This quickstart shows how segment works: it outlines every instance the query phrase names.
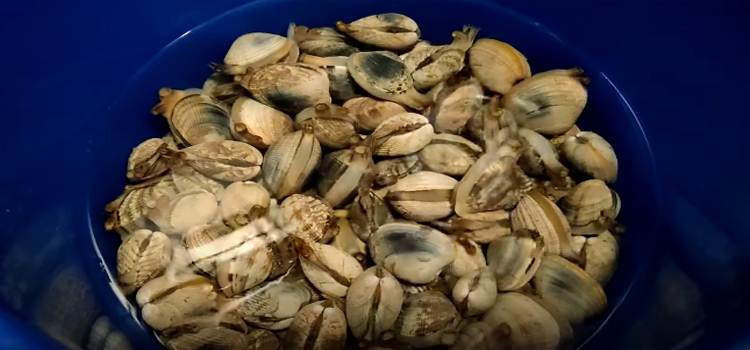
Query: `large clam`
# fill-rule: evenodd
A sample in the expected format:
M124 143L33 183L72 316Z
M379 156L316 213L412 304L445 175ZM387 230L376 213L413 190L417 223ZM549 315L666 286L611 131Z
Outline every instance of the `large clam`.
M573 226L582 226L587 225L604 218L606 220L614 219L615 213L614 206L615 204L612 192L603 181L596 179L591 179L580 183L573 188L569 195L565 196L560 202L560 208L568 221Z
M275 198L280 199L298 191L303 187L319 164L322 156L322 150L320 143L314 135L314 129L311 125L302 130L297 131L283 137L271 146L265 154L265 163L262 169L264 184Z
M496 40L487 38L483 38L476 41L470 49L468 53L469 61L471 68L477 78L483 85L490 90L500 94L504 94L508 93L516 82L527 78L531 76L531 71L528 63L526 59L522 54L509 44Z
M233 136L238 140L246 142L257 148L266 149L271 145L278 141L281 137L294 131L294 127L292 119L286 114L273 108L249 98L245 97L240 97L232 106L231 112L232 128Z
M417 348L424 348L433 346L453 344L457 338L457 332L461 317L453 303L442 293L435 291L427 291L409 295L404 300L402 309L394 328L398 340Z
M148 325L157 330L163 330L180 322L186 317L194 315L205 314L217 306L217 295L211 282L206 279L192 279L175 285L170 288L164 288L162 293L152 294L150 298L144 298L149 301L142 305L141 314L142 318Z
M418 41L420 34L419 28L416 22L410 18L404 15L395 13L385 13L376 15L368 16L347 24L341 21L336 23L336 28L360 42L371 45L390 50L401 50L406 49L414 45Z
M421 110L428 106L431 102L428 97L418 92L414 87L413 79L407 67L396 54L388 51L358 52L350 56L347 65L349 72L360 87L375 97L403 104L417 110Z
M124 193L105 207L105 211L108 215L105 222L105 228L108 230L115 230L124 235L134 232L140 229L151 227L151 223L147 216L148 211L156 206L156 200L162 196L170 198L176 195L178 191L170 176L166 176L145 181L138 184L126 186Z
M249 90L255 99L278 110L288 113L298 113L304 109L319 103L331 103L331 97L329 91L330 84L327 73L319 68L303 64L275 64L264 67L252 73L247 74L241 78L241 85Z
M270 205L271 198L268 192L263 186L251 181L245 182L235 182L229 185L221 194L219 207L224 223L230 228L236 229L246 225L258 218L266 214Z
M132 181L139 181L146 180L157 177L161 175L169 170L169 163L162 155L158 150L163 147L169 147L169 144L163 138L151 138L141 143L133 149L128 159L127 170L127 178Z
M575 169L591 177L602 180L609 183L615 182L618 170L618 163L616 155L611 145L603 138L597 134L592 132L581 132L566 139L561 148L563 156Z
M462 133L467 123L472 117L481 116L482 106L484 99L484 93L481 85L473 78L469 75L462 72L440 84L433 88L430 93L434 102L431 106L424 110L424 114L433 125L436 131L457 134Z
M207 224L211 222L216 218L218 211L218 204L216 196L209 192L202 190L196 190L194 191L182 192L170 198L166 196L162 196L158 198L154 207L148 211L148 216L163 232L170 233L181 234L194 227Z
M241 244L234 249L225 253L216 261L216 278L222 291L228 298L239 294L261 283L267 279L270 274L273 267L272 254L268 247L267 242L268 237L260 235L256 236L251 235L244 240Z
M367 270L354 279L346 295L346 314L348 323L354 337L366 343L378 341L386 330L390 330L395 323L401 310L404 297L401 286L394 276L380 266L376 266Z
M286 56L295 54L293 51L296 45L293 40L275 34L263 33L258 32L245 34L234 40L225 57L223 65L214 65L214 69L221 72L232 75L237 75L244 74L250 68L258 68L281 61Z

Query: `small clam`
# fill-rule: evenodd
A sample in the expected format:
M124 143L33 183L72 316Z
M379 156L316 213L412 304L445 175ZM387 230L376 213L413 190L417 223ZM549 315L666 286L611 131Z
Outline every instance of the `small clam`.
M229 109L225 104L200 90L188 92L163 88L159 91L161 102L152 109L152 114L161 114L167 117L170 128L177 141L187 147L209 141L232 140L230 128Z
M117 254L117 279L124 293L127 294L131 293L138 289L150 280L162 273L171 260L171 255L172 251L170 239L163 233L143 229L136 231L125 240L118 249Z
M518 134L529 146L520 159L520 165L525 172L531 175L545 175L551 179L556 184L565 184L565 178L569 172L567 168L560 163L557 151L550 141L538 133L530 129L522 128L518 128Z
M424 114L433 125L436 131L457 134L462 133L468 121L475 116L481 116L484 93L482 87L476 80L467 74L460 73L454 77L449 79L435 87L430 93L433 97L434 104L424 110Z
M342 107L331 104L318 104L313 107L306 108L296 116L295 122L303 128L310 124L313 127L315 136L323 146L333 149L341 149L346 148L360 140L356 130L356 120L348 114L348 110Z
M400 221L382 225L376 232L371 235L368 246L375 263L383 266L390 272L400 279L415 284L423 284L428 283L436 278L442 269L454 261L456 256L456 249L450 237L432 228L410 222Z
M178 191L170 176L156 178L134 185L129 185L125 187L125 192L104 208L108 215L105 222L105 229L110 230L115 230L123 234L131 233L140 229L151 227L150 221L147 217L148 211L156 206L156 199L162 196L170 198L176 195Z
M225 236L233 231L222 224L211 224L192 228L182 235L182 244L195 267L207 274L215 276L215 272L214 256L232 245L222 244L219 238Z
M173 276L162 275L149 281L140 288L136 294L136 301L138 306L142 307L147 304L162 298L175 290L186 287L200 285L210 285L212 282L206 277L190 273L186 273Z
M161 153L158 152L159 148L165 147L169 147L168 143L164 140L160 138L151 138L141 143L133 149L128 159L127 170L127 178L132 181L142 181L157 177L163 174L169 170L169 164L167 160L163 158Z
M363 264L367 255L366 244L356 235L348 218L347 219L348 213L346 210L337 210L335 214L337 218L337 225L339 228L338 234L333 239L331 245L352 256Z
M168 149L162 151L169 157L174 159L177 166L188 166L205 175L219 181L243 181L251 179L260 173L263 160L263 155L254 147L242 142L227 140L223 141L206 142L175 152Z
M271 253L266 243L266 237L260 236L249 237L237 247L217 259L216 264L216 278L220 287L222 292L228 297L232 297L241 293L261 283L267 279L273 267L273 265Z
M465 55L474 42L479 30L471 26L464 26L462 30L452 32L453 42L449 45L441 47L433 53L418 62L411 75L414 81L414 86L417 90L421 91L429 89L460 71L464 66L464 61ZM406 62L412 54L410 54L403 60Z
M184 192L204 190L213 193L218 199L224 190L224 185L213 179L204 175L190 167L175 167L174 171L171 172L171 177L174 185L180 193Z
M326 234L331 228L335 221L333 214L333 210L330 205L317 198L299 194L294 194L286 198L281 204L276 219L276 225L286 230L292 235L307 241L316 242L321 241Z
M393 208L405 218L411 220L419 222L426 222L443 218L451 215L453 211L451 201L453 191L458 181L451 177L438 173L426 171L422 171L405 177L392 186L387 194L386 199Z
M381 186L389 186L394 184L399 180L407 176L422 171L422 165L419 161L418 155L412 154L400 157L383 160L375 164L373 171L375 175L375 182Z
M304 109L319 103L331 103L331 97L329 93L329 82L327 73L319 68L302 64L288 64L284 63L267 66L246 75L241 80L242 86L249 90L256 100L283 112L290 113L298 113Z
M463 176L477 160L483 152L481 147L460 136L448 134L435 134L431 142L421 150L418 153L419 160L425 169L453 176Z
M148 217L163 231L167 233L183 233L194 227L204 225L212 222L217 215L218 211L218 203L215 195L209 192L202 190L182 192L171 198L164 196L157 199L156 204L153 209L148 209Z
M231 300L230 304L236 307L235 311L246 321L253 326L271 330L280 330L288 328L291 324L294 317L301 308L310 302L311 296L310 292L306 289L296 284L282 281L257 286L238 296Z
M561 148L564 158L577 170L591 177L610 183L616 182L618 168L618 163L616 155L611 145L603 138L597 134L592 132L581 132L573 136L566 139Z
M223 73L233 75L244 74L250 68L258 68L281 61L284 57L288 55L293 48L294 43L293 40L274 34L264 33L248 33L237 38L230 47L224 59L224 65L215 65L214 69Z
M381 123L368 138L373 140L374 147L373 154L380 156L403 156L417 152L430 143L434 135L433 128L425 117L414 113L405 113L390 117Z
M403 104L417 110L421 110L431 104L431 99L415 90L413 79L406 66L396 54L388 51L359 52L350 56L347 66L350 74L360 87L375 97Z
M233 124L232 131L235 139L246 142L257 148L266 149L277 141L282 137L294 131L294 127L292 119L286 114L259 102L246 97L241 97L232 105L231 114L231 120Z
M275 198L280 199L301 190L321 161L322 149L319 142L314 135L314 130L311 125L303 129L284 136L270 147L266 153L262 169L263 179L268 190Z
M203 82L202 90L216 99L225 103L231 105L239 98L246 94L246 90L236 83L233 76L219 72L214 72Z
M572 260L578 260L579 258L572 249L571 242L571 230L569 225L563 214L557 206L551 201L534 190L532 190L520 200L518 204L511 213L511 225L513 230L526 229L532 230L538 232L543 239L545 250L551 254L561 255Z
M584 271L596 280L603 286L607 284L616 270L619 251L619 247L616 239L609 231L605 231L599 235L586 239L580 254L582 258Z
M333 246L311 242L306 242L301 239L295 239L294 243L298 253L303 272L309 281L319 290L325 294L340 297L344 297L352 281L363 272L362 266L354 257Z
M492 91L501 94L507 94L516 82L527 78L531 76L531 71L528 63L525 57L518 51L509 44L496 40L487 38L483 38L476 41L468 52L469 59L468 60L472 70L483 86Z
M184 320L185 316L198 315L208 312L216 307L216 303L217 294L209 280L196 280L187 283L183 283L164 291L144 305L141 310L141 315L144 321L150 326L156 330L163 330L176 324Z
M468 238L464 235L459 235L457 236L451 236L455 245L457 254L455 259L451 264L447 266L444 272L446 275L458 278L468 275L472 272L483 268L487 266L487 263L481 247L476 243Z
M584 226L600 219L603 215L614 216L613 208L614 204L612 193L604 181L596 179L591 179L580 183L573 188L570 194L560 200L560 208L569 222L573 226Z
M487 254L488 263L496 278L497 286L497 290L502 291L510 291L518 289L530 281L540 266L544 252L544 243L542 237L535 231L524 229L520 229L515 231L510 235L502 237L490 243Z
M494 273L491 268L483 268L471 272L458 280L452 291L452 298L458 309L464 317L470 317L483 314L492 307L497 296L496 278Z
M294 37L298 44L301 51L306 54L323 57L340 56L348 56L359 51L356 47L349 45L346 41L346 37L338 32L333 28L328 27L314 28L309 28L305 26L297 26L295 29Z
M290 327L288 332L284 337L284 350L341 350L345 347L347 332L347 322L343 311L336 307L332 301L327 300L307 305L299 311L295 317Z
M576 265L557 255L546 255L542 260L541 265L532 280L532 284L536 293L548 304L573 324L579 324L585 319L601 312L606 308L607 304L606 296L600 284L583 270Z
M458 327L461 320L461 316L452 302L442 293L435 291L426 291L417 294L407 295L404 301L402 309L394 328L397 340L417 348L423 348L441 345L451 345L456 341Z
M235 182L229 185L221 194L219 208L222 215L223 221L229 228L236 229L246 225L258 218L266 214L270 205L270 196L267 190L263 186L251 181L245 182Z
M389 50L402 50L407 49L416 44L420 35L419 27L415 21L405 15L393 13L385 13L376 15L368 16L347 24L341 21L336 22L337 29L360 42Z
M531 129L542 134L552 136L563 133L572 127L580 115L587 102L587 92L585 86L590 80L583 76L583 71L578 68L566 70L555 70L539 73L517 84L505 94L500 103L501 107L509 111L516 119L520 126Z
M358 126L364 130L370 131L374 130L385 120L395 115L402 114L407 112L405 108L399 104L394 102L380 100L370 97L356 97L346 101L343 105L349 112L358 122Z
M353 280L346 296L346 314L348 323L353 335L364 342L369 343L379 341L384 332L391 329L395 323L401 310L404 298L402 287L394 276L380 266L376 266L365 271Z
M462 218L458 216L453 216L444 221L432 221L430 225L441 230L452 234L456 234L479 244L487 244L499 238L511 234L509 213L502 211L495 221L470 220Z
M362 241L367 242L370 236L373 232L377 231L379 227L389 222L393 221L393 216L387 204L383 198L370 189L363 186L360 186L358 195L348 209L348 218L355 233Z

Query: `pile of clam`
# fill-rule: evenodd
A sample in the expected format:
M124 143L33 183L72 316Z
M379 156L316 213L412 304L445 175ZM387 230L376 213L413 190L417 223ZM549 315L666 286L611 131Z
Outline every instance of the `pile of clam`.
M119 232L123 240L117 254L117 276L123 292L136 298L143 319L170 349L340 350L346 348L388 349L446 347L457 349L555 349L571 345L573 327L606 309L607 301L603 288L616 268L621 230L615 221L620 207L619 196L607 186L617 177L617 160L611 145L596 133L579 130L575 124L587 101L586 79L578 68L532 73L525 57L511 45L494 39L477 39L478 29L468 25L454 33L450 44L434 45L422 40L416 21L399 14L380 14L322 29L291 25L286 36L253 32L237 38L201 88L161 89L153 114L165 116L171 131L166 137L148 139L133 149L126 166L129 183L121 196L107 206L106 229Z

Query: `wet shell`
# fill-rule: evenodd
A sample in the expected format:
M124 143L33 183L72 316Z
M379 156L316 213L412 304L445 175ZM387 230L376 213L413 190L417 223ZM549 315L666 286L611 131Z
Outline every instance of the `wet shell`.
M183 233L194 227L200 226L212 222L217 215L218 211L218 203L216 198L212 193L201 190L194 191L182 192L170 199L166 196L163 196L158 199L154 208L148 211L148 217L163 231L167 233Z
M306 289L296 284L287 282L280 281L258 286L249 290L245 293L231 300L236 307L236 312L246 321L253 326L271 330L280 330L288 328L291 324L294 317L302 307L309 303L311 298L310 292Z
M301 51L306 54L323 57L340 56L347 56L360 51L356 48L346 43L346 37L338 32L333 28L328 27L314 28L309 28L305 26L297 26L295 30L295 38Z
M182 235L182 243L195 267L207 274L215 276L215 255L234 245L227 243L223 240L218 239L232 232L233 230L221 224L211 224L192 228Z
M588 83L588 78L582 77L583 71L578 68L566 70L555 70L539 73L515 85L501 100L501 106L513 115L520 126L531 129L542 134L553 136L563 133L572 127L580 115L587 102L587 92L584 85Z
M211 178L204 175L189 167L181 167L176 169L170 174L173 182L179 193L186 192L202 190L210 192L219 198L224 189L224 185Z
M394 276L380 266L376 266L367 270L354 279L346 295L346 314L348 323L353 335L357 338L367 343L378 341L383 333L394 325L401 310L404 298L402 287Z
M265 185L274 198L280 199L301 190L321 161L322 149L319 141L315 138L313 129L309 127L304 130L300 130L283 137L269 148L265 155L264 164L262 172Z
M262 149L266 149L277 141L282 137L294 131L294 127L292 119L286 114L268 106L246 97L240 97L232 106L231 113L232 129L232 133L235 139L248 143L255 147Z
M573 324L581 323L585 319L604 311L607 305L606 296L600 284L583 270L574 264L559 256L553 255L548 255L543 258L540 267L532 280L535 291L542 299Z
M158 149L164 147L169 147L168 143L160 138L151 138L141 143L133 149L128 159L127 170L127 178L132 181L139 181L151 179L161 175L169 170L169 164L167 160L163 158Z
M342 350L346 342L347 328L346 319L343 311L336 307L332 301L322 301L305 306L296 316L290 327L288 332L284 337L284 350Z
M544 242L541 236L535 231L524 229L513 231L511 235L502 237L490 243L487 254L488 262L490 267L496 278L497 286L497 290L502 291L510 291L518 289L530 281L540 266L544 252Z
M527 78L531 76L531 71L528 63L525 57L518 51L509 44L496 40L487 38L483 38L476 41L469 51L469 64L474 74L485 87L497 93L504 94L508 93L516 82Z
M616 239L608 230L595 237L591 237L587 239L581 251L582 260L584 261L584 271L596 280L603 286L607 284L616 270L619 253L619 247Z
M352 281L363 272L361 265L354 257L333 246L311 242L305 242L301 240L295 240L295 246L299 255L303 272L309 281L319 290L324 294L339 297L344 297Z
M250 342L250 346L245 349L252 350L281 350L281 342L274 333L269 331L260 329L256 329L251 331L248 335Z
M259 68L269 64L276 63L289 53L292 48L293 41L279 35L266 33L250 33L238 37L233 43L229 49L224 59L224 65L216 67L218 71L233 75L244 74L248 68Z
M301 64L274 64L262 68L255 72L244 77L241 82L242 86L249 90L254 98L260 102L286 113L298 113L304 109L320 103L331 103L331 97L329 93L330 84L327 73L319 68Z
M166 345L170 350L197 350L211 348L230 350L245 350L249 349L251 339L248 335L242 332L228 328L217 326L204 328L198 330L194 333L187 333L168 341Z
M412 73L415 88L420 91L429 89L459 72L464 66L464 57L467 51L472 45L479 31L476 27L464 26L462 30L452 32L453 42L449 45L442 47L424 59L418 62ZM410 54L405 60L409 59Z
M178 289L191 286L210 285L212 282L207 278L202 276L189 273L190 274L178 274L174 276L163 275L153 279L148 282L141 287L136 294L136 301L139 306L142 307L147 304L153 302L166 296L170 293Z
M263 160L263 155L254 147L242 142L228 140L217 142L205 142L198 145L192 146L172 154L171 155L188 166L203 174L216 180L233 182L236 181L243 181L251 179L260 173Z
M383 160L375 164L373 171L375 175L375 182L381 186L389 186L394 184L399 180L407 176L422 171L422 166L417 155L412 154L401 157Z
M161 339L173 340L187 334L191 334L198 333L205 329L221 327L219 328L230 329L239 332L244 335L248 331L248 327L242 319L236 314L229 312L218 314L211 314L188 317L178 321L173 325L163 330L160 335Z
M349 214L344 210L338 210L335 214L337 217L337 225L339 229L338 233L333 239L331 245L352 256L362 263L365 261L367 254L366 245L354 232L348 218L346 216Z
M270 196L267 190L263 186L251 181L245 182L235 182L231 184L225 189L220 197L220 211L222 215L223 221L229 228L236 229L246 225L252 221L266 214L270 205Z
M420 35L419 27L415 21L404 15L393 13L385 13L362 18L348 24L340 21L336 23L337 29L358 41L367 44L390 50L404 50L416 44Z
M367 242L372 232L377 231L379 227L389 222L393 221L393 216L386 202L376 193L368 189L360 189L359 194L348 208L348 218L355 233L362 241Z
M373 132L369 137L374 141L374 155L383 156L403 156L417 152L430 143L434 135L433 128L425 117L414 113L406 113L393 116L382 122Z
M618 169L618 163L616 155L611 145L599 135L592 132L581 132L574 136L567 139L562 146L562 153L566 160L577 170L596 179L611 183L616 181Z
M426 291L416 294L408 295L404 301L402 309L394 328L398 340L417 348L423 348L441 345L451 345L456 341L458 325L461 321L461 317L452 302L442 293L435 291Z
M156 206L156 199L162 196L170 198L176 195L178 191L170 177L163 177L149 180L143 183L131 186L126 186L125 192L112 202L105 207L108 216L105 222L105 229L110 230L116 230L122 233L131 233L144 228L150 227L150 221L147 217L148 211Z
M573 252L571 244L571 230L569 225L563 214L555 204L545 197L535 191L530 191L527 195L523 197L516 207L511 213L511 223L513 230L526 229L532 230L538 232L543 239L545 250L551 254L561 255L572 260L578 260L578 256Z
M562 199L560 203L560 208L571 225L578 226L586 225L597 220L602 216L604 211L612 210L614 203L612 193L603 181L596 179L592 179L580 183L572 190L570 194ZM613 216L614 212L608 215Z
M117 254L117 269L118 281L124 293L129 294L141 287L147 282L162 273L171 260L171 252L172 254L171 242L165 234L144 229L136 231L123 242L118 249Z
M346 148L360 140L356 130L356 120L348 114L348 110L342 107L331 104L318 104L313 107L306 108L296 116L295 122L303 127L310 125L313 127L315 136L323 146L334 149L341 149Z
M349 56L347 67L349 72L358 85L373 96L381 99L403 104L417 110L422 110L432 103L430 99L416 90L411 75L406 66L396 54L388 51L374 51L357 53Z
M400 221L383 225L370 237L368 246L375 263L383 266L397 278L415 284L424 284L433 281L442 270L446 266L453 262L456 256L456 249L451 238L437 230L411 222Z
M150 326L156 330L163 330L180 322L186 317L203 314L215 307L217 295L211 283L201 283L189 284L176 289L171 289L164 295L144 305L141 310L141 315L144 321Z
M491 268L483 268L474 271L460 278L457 282L452 291L452 298L458 309L464 317L470 317L483 314L492 307L497 296L497 291L495 275Z
M270 274L268 278L273 279L285 274L296 264L297 258L297 253L292 244L293 236L287 236L282 239L277 238L275 239L269 239L266 243L271 255L272 267Z
M552 143L543 136L530 129L523 128L519 128L518 132L528 146L520 160L520 164L526 173L533 175L545 175L558 185L564 184L565 178L569 172L567 168L560 163L558 154Z
M247 240L233 251L219 258L216 263L216 278L222 292L228 297L232 297L245 291L265 281L270 274L273 264L271 258L271 253L268 248L264 237L255 237Z
M349 112L358 122L358 126L364 130L370 131L374 130L384 121L390 117L407 112L405 108L399 104L394 102L380 100L370 97L357 97L346 101L343 105Z
M411 220L419 222L426 222L443 218L451 215L453 211L451 201L452 193L458 181L449 176L433 172L423 171L405 177L392 186L387 194L386 199L393 208L405 218Z
M317 242L321 240L334 222L333 210L328 204L317 198L299 194L293 194L287 198L281 203L276 221L277 226L282 228L292 235L311 242Z
M562 146L565 140L567 140L569 137L574 136L581 132L581 131L578 126L574 124L573 126L564 133L556 136L550 139L550 142L554 145L556 149L561 149Z
M482 106L484 98L484 93L481 85L473 78L462 79L458 76L455 80L451 79L439 85L429 93L434 95L434 104L429 107L425 110L424 114L433 125L436 131L457 134L462 133L468 121L475 116L481 116Z
M216 99L225 103L228 105L232 105L236 100L246 94L246 90L236 83L233 76L219 72L214 72L203 82L202 90Z
M458 278L468 275L472 272L483 268L487 266L487 263L481 247L476 243L463 235L458 236L452 236L457 253L456 258L444 271L445 275L447 275Z
M421 63L429 59L434 54L448 45L432 45L426 41L419 41L413 48L412 50L407 53L400 56L400 57L406 65L409 71L413 73L419 67ZM430 61L426 62L429 63Z
M468 140L460 136L448 134L436 134L430 143L418 152L419 161L425 168L425 169L453 176L463 176L477 160L482 153L482 148Z
M213 141L232 140L230 128L229 110L227 106L209 95L202 93L196 94L190 94L180 99L174 106L168 116L169 125L172 132L179 143L186 146L198 145L204 142ZM164 88L168 90L167 94L177 94L175 90ZM165 91L160 91L161 96ZM170 97L164 97L161 99L167 99Z

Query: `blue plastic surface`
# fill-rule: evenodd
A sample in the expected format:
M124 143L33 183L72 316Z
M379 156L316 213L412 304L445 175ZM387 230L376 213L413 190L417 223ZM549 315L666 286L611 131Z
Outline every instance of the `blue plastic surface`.
M164 133L164 121L147 114L160 86L185 87L198 85L209 72L205 63L220 60L232 39L243 32L262 30L283 33L289 20L317 26L376 12L401 11L418 20L427 39L444 43L452 30L467 22L482 27L482 35L506 40L528 55L533 71L579 65L592 77L590 105L582 118L582 126L600 132L613 143L621 159L621 176L616 187L624 199L623 220L630 229L623 252L623 265L608 289L612 308L619 306L585 348L660 348L691 345L697 348L738 348L747 343L748 318L746 298L750 221L742 216L750 206L750 189L744 179L747 147L742 136L750 123L740 108L750 70L742 64L750 51L747 5L740 3L506 2L500 7L489 2L393 1L322 2L258 1L194 28L240 2L80 2L16 4L0 14L0 40L4 93L0 97L4 113L0 146L4 153L3 194L0 198L0 302L10 316L1 315L0 337L10 342L8 347L47 347L32 324L66 347L101 348L125 335L134 349L159 346L132 318L113 291L97 253L98 248L111 272L115 238L102 230L101 208L124 186L123 168L129 149L143 139ZM653 171L648 148L631 113L632 107L645 127L661 176ZM604 319L594 319L582 333L586 339ZM675 326L685 319L694 320L681 329Z

